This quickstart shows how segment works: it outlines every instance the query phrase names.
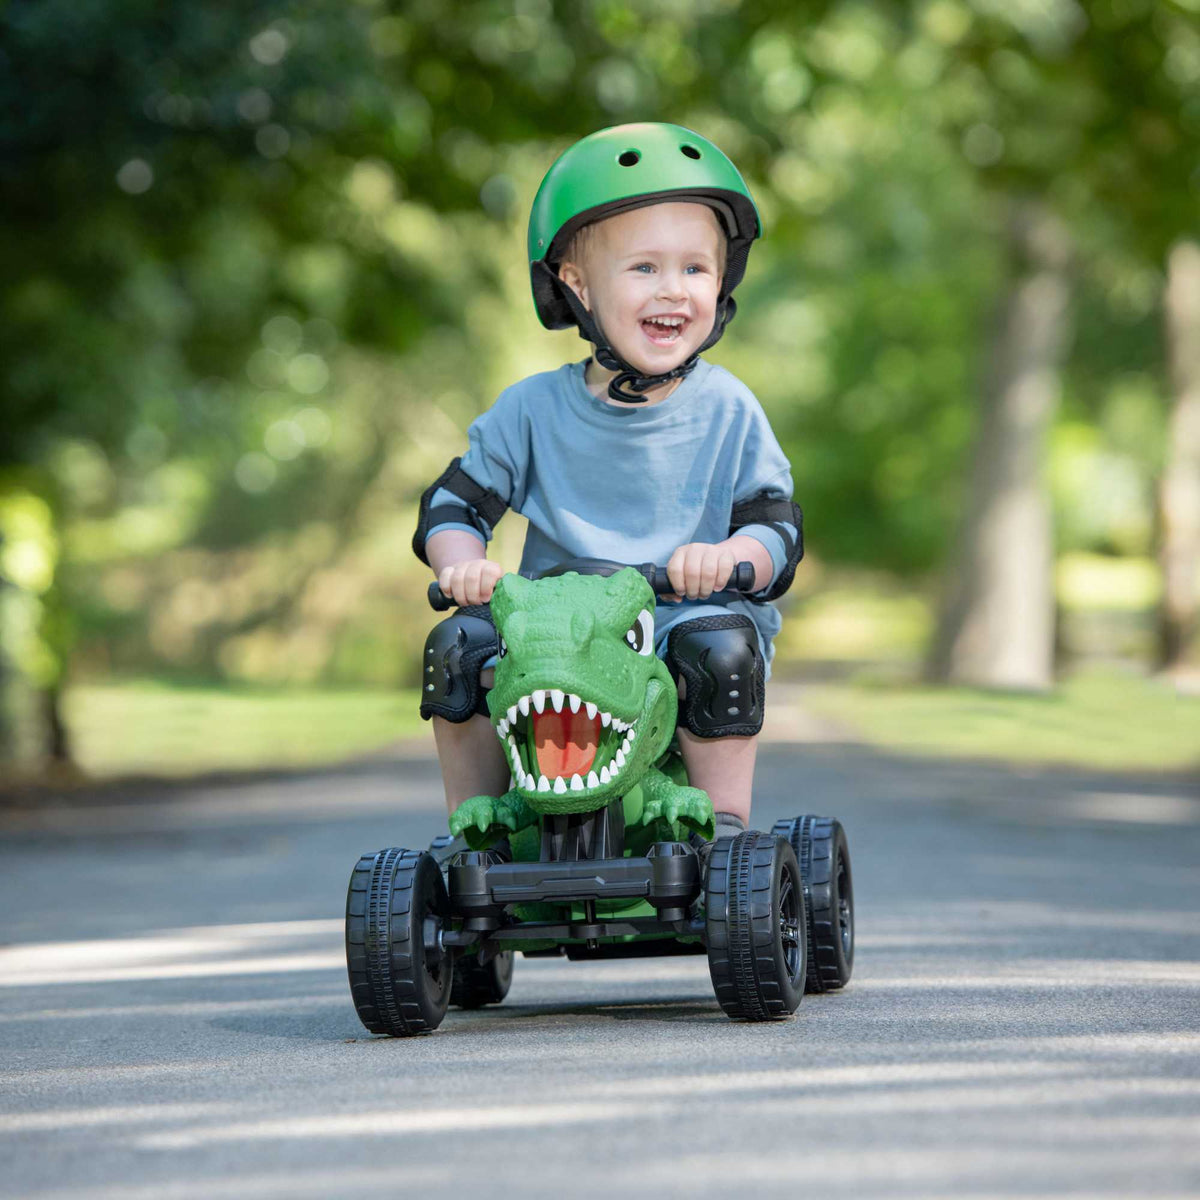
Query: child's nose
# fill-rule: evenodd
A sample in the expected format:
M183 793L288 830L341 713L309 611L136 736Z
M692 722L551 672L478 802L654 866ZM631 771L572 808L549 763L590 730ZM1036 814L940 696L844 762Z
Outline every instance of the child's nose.
M686 294L683 282L684 277L682 272L669 270L662 271L659 280L659 297L664 298L679 298Z

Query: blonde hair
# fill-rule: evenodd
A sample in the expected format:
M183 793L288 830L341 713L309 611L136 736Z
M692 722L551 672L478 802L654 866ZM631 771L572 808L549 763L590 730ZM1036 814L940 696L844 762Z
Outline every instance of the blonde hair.
M601 221L594 221L586 224L574 231L564 248L557 265L567 262L571 262L577 265L582 265L583 261L595 246Z

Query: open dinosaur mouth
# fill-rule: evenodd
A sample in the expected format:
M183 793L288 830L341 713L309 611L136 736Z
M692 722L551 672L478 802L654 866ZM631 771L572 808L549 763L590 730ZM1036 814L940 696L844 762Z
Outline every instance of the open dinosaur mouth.
M516 785L526 791L553 792L584 791L610 783L623 769L637 733L632 725L574 694L554 689L539 689L521 698L496 725L497 732L505 746Z

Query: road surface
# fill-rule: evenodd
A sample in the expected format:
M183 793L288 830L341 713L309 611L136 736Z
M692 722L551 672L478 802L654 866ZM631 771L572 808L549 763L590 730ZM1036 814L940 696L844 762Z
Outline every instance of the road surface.
M436 763L416 750L327 771L167 789L145 787L0 813L0 1196L72 1200L397 1195L584 1197L637 1194L874 1197L1196 1196L1200 1191L1200 786L1188 776L1132 776L889 757L849 744L777 741L761 747L755 824L808 811L838 815L850 833L859 933L854 979L845 992L805 998L795 1019L765 1026L730 1023L714 1002L704 957L586 964L518 958L513 989L503 1007L451 1014L436 1034L406 1041L370 1037L358 1022L347 991L341 937L345 887L358 853L390 845L424 846L443 825Z

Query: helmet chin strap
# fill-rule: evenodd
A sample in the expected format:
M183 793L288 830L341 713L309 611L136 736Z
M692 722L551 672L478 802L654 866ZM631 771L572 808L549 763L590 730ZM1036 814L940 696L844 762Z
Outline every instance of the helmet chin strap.
M594 342L594 357L600 366L619 373L608 383L608 394L611 398L628 403L645 403L649 398L642 393L675 379L686 377L696 366L699 356L697 352L668 372L651 376L643 375L619 357L601 336L601 340Z
M647 402L648 398L644 393L673 380L683 378L690 374L697 364L700 355L717 341L736 312L736 303L731 295L718 299L713 328L705 342L683 362L667 372L655 375L646 375L618 355L607 340L591 312L584 307L571 287L563 284L561 290L576 319L581 337L595 347L594 356L599 365L618 374L608 383L608 395L614 400L635 404Z

